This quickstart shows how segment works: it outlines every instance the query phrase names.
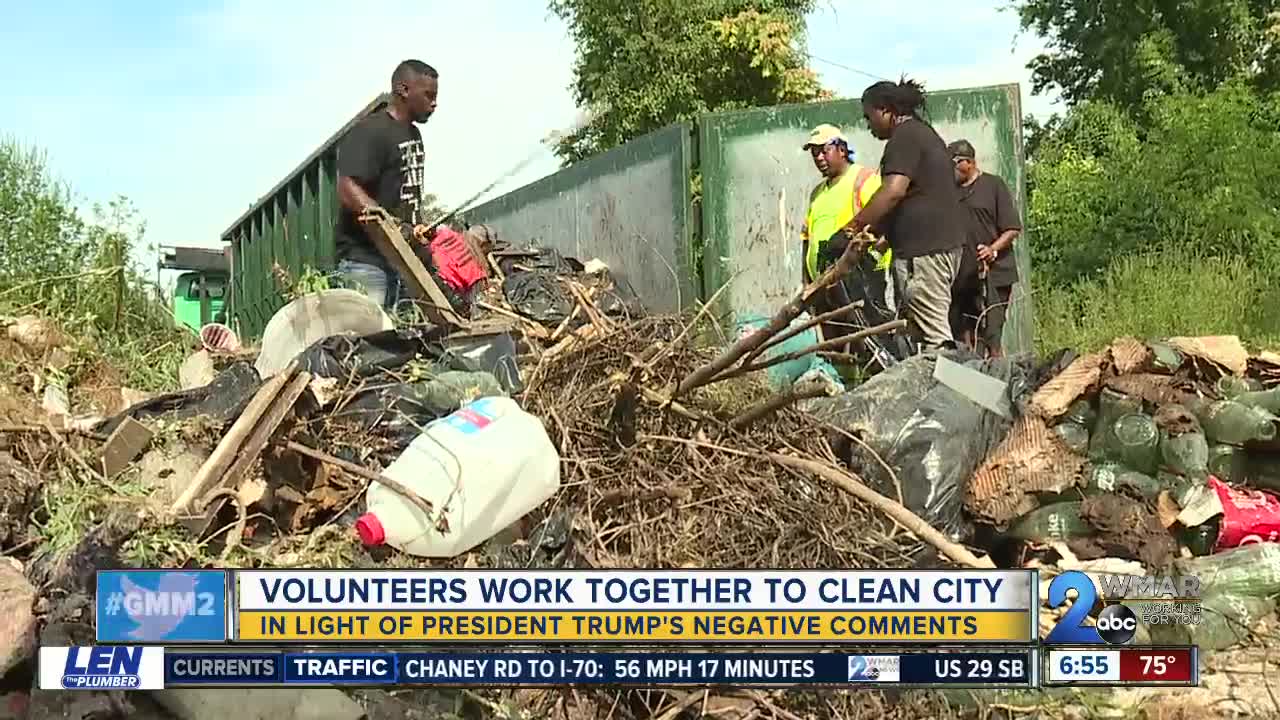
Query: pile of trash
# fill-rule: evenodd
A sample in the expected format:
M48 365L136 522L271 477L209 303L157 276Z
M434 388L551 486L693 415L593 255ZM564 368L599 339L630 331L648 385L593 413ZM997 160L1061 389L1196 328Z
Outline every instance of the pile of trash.
M766 453L828 459L822 424L773 400L767 384L748 375L707 384L674 398L671 390L692 370L715 359L718 351L698 344L704 330L685 317L649 316L600 263L578 263L546 250L499 250L493 254L496 281L473 297L468 327L402 326L352 289L325 290L299 297L274 314L257 347L229 340L202 343L183 366L178 391L129 397L109 407L87 404L75 385L57 413L43 411L27 388L13 388L34 414L9 426L0 441L0 549L13 563L0 566L0 610L18 618L10 638L0 632L0 673L30 673L35 638L90 637L95 570L114 567L388 567L899 567L918 554L922 544L888 518L834 486L768 459ZM638 704L665 703L659 693L586 693L581 702ZM168 715L203 720L223 706L189 707L156 692ZM76 715L48 693L32 694L31 717ZM15 350L14 365L41 374L47 353ZM472 443L467 428L481 425L503 453ZM112 693L92 701L120 710L123 699ZM559 703L554 695L539 694L527 703ZM759 703L739 698L741 716ZM881 701L847 698L852 707Z
M1103 572L1104 559L1137 561L1139 574L1193 574L1204 581L1203 623L1191 626L1153 625L1152 638L1160 642L1197 644L1203 649L1221 649L1243 642L1260 619L1273 615L1280 582L1280 499L1280 442L1276 442L1280 410L1280 356L1265 353L1251 357L1235 337L1201 337L1144 343L1132 338L1119 338L1104 352L1076 357L1028 399L1027 407L1003 441L978 468L963 499L968 515L1015 542L1013 561L1026 566L1042 549L1074 563L1093 562Z
M1280 355L1249 355L1235 338L1120 339L1102 354L981 360L960 352L911 357L848 391L822 367L780 385L760 371L815 353L796 302L707 347L705 318L647 315L634 294L599 261L582 263L548 249L498 248L488 255L491 278L466 297L466 326L403 325L354 290L325 290L298 297L273 315L258 345L249 348L220 327L187 359L175 392L144 395L118 388L111 403L84 403L80 387L0 386L0 554L0 612L19 621L0 634L0 674L30 672L33 641L90 634L94 570L113 567L763 567L786 568L940 566L948 561L989 566L1158 574L1171 570L1204 579L1206 623L1151 639L1222 649L1248 640L1280 592L1280 499L1280 446L1276 440ZM701 697L720 717L821 715L942 717L949 714L938 694L891 699L867 692L793 696L725 693ZM13 376L45 375L58 333L46 320L8 322L9 345L0 345ZM577 712L677 717L669 694L595 690L576 694ZM383 693L333 693L325 717L351 717L402 701ZM156 717L211 718L226 707L178 702L160 692ZM517 704L535 717L561 712L556 693L520 691ZM922 520L951 539L930 545L903 529L903 518ZM32 717L76 715L45 694L35 694ZM122 713L119 694L108 694L107 710ZM865 483L881 501L848 490Z

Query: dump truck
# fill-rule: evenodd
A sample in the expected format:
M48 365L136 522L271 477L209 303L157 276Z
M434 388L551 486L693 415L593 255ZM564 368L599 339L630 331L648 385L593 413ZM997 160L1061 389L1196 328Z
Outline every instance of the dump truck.
M160 247L159 269L178 270L172 301L172 313L176 323L199 333L200 328L212 322L224 322L227 317L227 295L231 281L231 262L228 248L218 249L195 247Z

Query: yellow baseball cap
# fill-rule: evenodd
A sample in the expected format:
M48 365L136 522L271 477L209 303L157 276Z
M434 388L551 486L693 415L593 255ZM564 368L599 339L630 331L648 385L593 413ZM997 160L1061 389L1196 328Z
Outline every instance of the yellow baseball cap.
M831 124L821 124L814 128L811 132L808 140L802 149L807 150L815 145L820 147L837 140L848 142L839 127Z

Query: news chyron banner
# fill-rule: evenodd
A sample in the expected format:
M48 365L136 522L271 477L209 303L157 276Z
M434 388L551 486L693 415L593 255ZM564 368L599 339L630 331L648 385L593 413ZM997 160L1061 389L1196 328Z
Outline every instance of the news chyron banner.
M425 652L327 648L292 651L255 648L224 649L113 645L85 647L41 647L38 671L41 689L86 690L148 690L199 687L319 687L422 686L525 687L591 684L638 686L726 685L765 688L881 686L885 684L940 687L1033 688L1037 683L1035 649L934 652L928 650L859 654L825 651L680 652L495 650Z
M234 571L234 640L261 643L376 643L667 644L795 644L942 643L1027 644L1038 639L1035 571L776 571L676 570L520 571L472 570L450 571L251 571Z

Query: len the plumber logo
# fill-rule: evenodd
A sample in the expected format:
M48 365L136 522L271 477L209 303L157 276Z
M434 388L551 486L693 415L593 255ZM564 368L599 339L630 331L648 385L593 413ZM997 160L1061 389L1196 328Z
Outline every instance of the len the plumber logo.
M1103 601L1125 601L1107 605L1100 611L1095 626L1083 624L1099 598L1098 589L1088 575L1080 571L1068 571L1054 578L1049 587L1049 606L1056 609L1068 601L1067 593L1074 589L1076 596L1069 609L1045 639L1045 644L1126 644L1135 636L1139 623L1139 615L1129 605L1140 607L1143 622L1150 624L1180 622L1190 624L1199 623L1200 578L1192 576L1156 576L1098 575Z

